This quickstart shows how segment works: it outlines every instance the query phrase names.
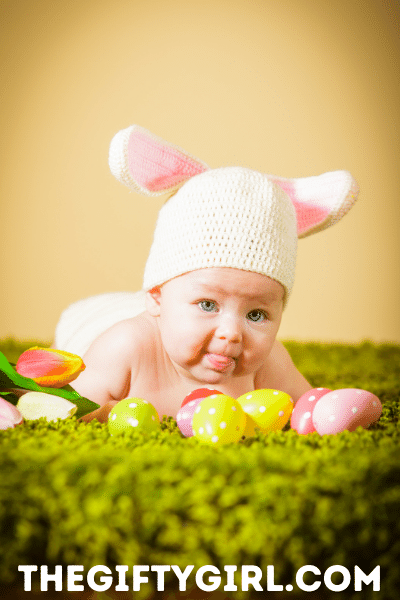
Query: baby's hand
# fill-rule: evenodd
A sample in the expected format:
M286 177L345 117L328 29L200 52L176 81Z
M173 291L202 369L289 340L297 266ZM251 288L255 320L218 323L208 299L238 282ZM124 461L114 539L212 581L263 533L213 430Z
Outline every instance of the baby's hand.
M104 405L97 409L83 416L78 420L85 422L89 422L94 419L97 419L99 422L104 423L108 421L108 417L110 412L114 406L119 402L117 401L107 401Z

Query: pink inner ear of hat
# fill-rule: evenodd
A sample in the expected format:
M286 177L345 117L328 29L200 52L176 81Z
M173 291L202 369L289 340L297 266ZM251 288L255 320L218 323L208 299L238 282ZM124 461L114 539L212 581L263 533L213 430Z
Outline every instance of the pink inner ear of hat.
M309 228L322 222L327 218L331 211L320 206L313 205L312 203L300 202L293 200L293 204L295 208L297 217L297 229L298 235L308 230Z
M273 176L267 176L282 188L292 200L296 212L298 237L303 237L326 228L341 219L350 209L357 197L359 189L357 183L347 171L332 171L321 175L294 179L289 179Z
M327 218L330 213L330 209L320 205L321 198L315 198L315 204L312 200L308 202L298 198L296 187L293 181L287 180L280 178L272 179L288 194L292 201L295 208L297 220L297 231L299 235L315 225L319 224Z
M137 130L132 132L128 144L128 165L131 176L143 187L151 192L155 192L169 189L190 178L207 170L205 166L184 155L176 149L169 145L165 145L143 132Z

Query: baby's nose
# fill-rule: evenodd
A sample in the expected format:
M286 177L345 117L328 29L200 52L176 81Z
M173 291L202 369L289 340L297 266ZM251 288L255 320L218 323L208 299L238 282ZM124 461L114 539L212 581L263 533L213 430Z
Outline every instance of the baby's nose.
M216 333L217 337L228 341L232 343L240 343L242 340L242 331L241 327L240 320L234 316L227 316L221 317Z

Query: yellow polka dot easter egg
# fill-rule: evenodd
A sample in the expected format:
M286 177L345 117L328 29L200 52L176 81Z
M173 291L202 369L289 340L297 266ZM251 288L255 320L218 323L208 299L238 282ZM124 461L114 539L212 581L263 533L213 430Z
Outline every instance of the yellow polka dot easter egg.
M202 442L215 446L220 446L225 444L238 442L242 437L246 424L246 416L240 404L232 397L222 394L216 394L208 397L201 401L195 411L193 418L192 425L194 436Z
M161 428L158 414L154 406L145 400L138 398L127 398L118 402L109 413L108 422L108 428L111 435L117 434L127 430L138 429L149 432L155 431Z
M258 389L242 395L237 400L245 412L253 419L255 426L265 433L282 429L288 421L293 409L293 402L290 396L286 393L278 390L270 389Z

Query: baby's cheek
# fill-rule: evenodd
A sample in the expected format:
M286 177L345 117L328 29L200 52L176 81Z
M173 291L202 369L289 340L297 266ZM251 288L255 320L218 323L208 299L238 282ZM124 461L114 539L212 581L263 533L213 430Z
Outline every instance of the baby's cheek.
M179 337L181 349L183 354L192 356L193 357L198 356L205 348L207 344L206 337L207 339L206 333L199 328L194 327L190 327L190 324L184 324L182 323L179 328Z
M165 336L164 343L164 347L171 359L183 366L188 365L195 362L201 353L202 345L201 341L199 340L186 328L177 327L175 330L170 332L170 334Z
M253 366L254 369L260 368L264 363L269 355L272 349L274 342L275 338L263 336L260 340L260 338L253 339L249 345L245 348L243 354L246 361Z
M237 361L235 372L236 375L249 375L256 372L262 365L264 361L264 353L258 352L251 350L244 349L241 354Z

